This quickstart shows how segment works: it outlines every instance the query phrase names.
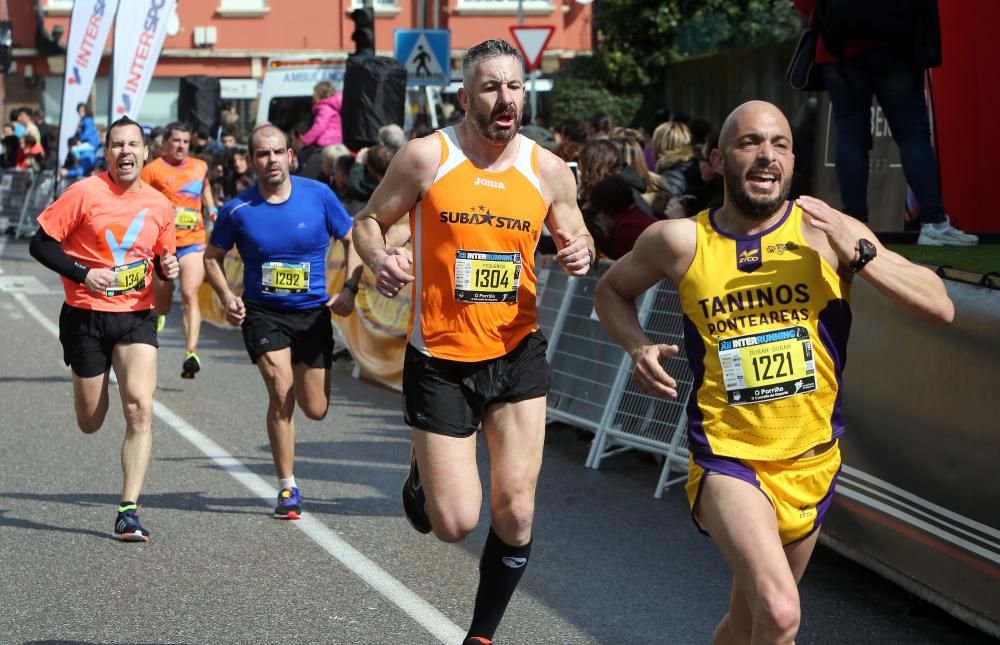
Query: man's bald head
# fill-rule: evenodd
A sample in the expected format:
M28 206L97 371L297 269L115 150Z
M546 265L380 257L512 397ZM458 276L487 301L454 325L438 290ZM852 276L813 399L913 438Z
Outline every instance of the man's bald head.
M265 123L256 127L250 134L249 139L249 150L251 155L253 155L254 150L257 145L259 140L265 137L275 135L279 136L284 143L285 148L288 144L288 136L283 130L269 123Z
M762 101L750 101L739 106L727 117L720 132L719 148L710 153L714 170L723 176L725 188L725 209L753 220L762 221L776 215L787 199L794 170L791 129L786 118L776 106Z
M791 128L785 116L778 107L766 101L753 100L741 104L730 113L725 120L720 131L719 145L720 149L727 150L741 133L756 130L759 124L779 127L791 142Z

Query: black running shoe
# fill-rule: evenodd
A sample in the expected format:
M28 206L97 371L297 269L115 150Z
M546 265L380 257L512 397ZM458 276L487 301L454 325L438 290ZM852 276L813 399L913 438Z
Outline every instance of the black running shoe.
M200 372L200 360L196 353L192 352L188 352L182 366L182 370L181 377L187 379L194 379L197 372Z
M431 532L432 528L425 509L426 498L420 480L416 459L411 459L411 466L409 474L402 487L402 501L404 512L409 522L414 529L423 534Z
M493 641L484 637L475 636L473 637L468 637L463 641L463 645L492 645Z

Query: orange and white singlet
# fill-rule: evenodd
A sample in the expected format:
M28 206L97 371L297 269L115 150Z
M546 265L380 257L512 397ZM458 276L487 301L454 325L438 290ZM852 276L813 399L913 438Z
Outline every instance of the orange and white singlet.
M141 173L141 179L163 194L174 207L177 244L178 248L206 242L206 231L202 214L202 193L207 177L208 168L206 162L198 158L188 157L179 164L171 164L162 156L145 165Z
M538 168L538 147L532 140L517 134L518 153L515 162L504 171L494 172L479 169L464 155L453 127L436 132L441 141L442 155L434 182L409 214L414 254L415 287L408 342L425 355L456 361L472 362L497 358L513 350L528 334L536 329L536 280L534 254L549 207L542 194Z

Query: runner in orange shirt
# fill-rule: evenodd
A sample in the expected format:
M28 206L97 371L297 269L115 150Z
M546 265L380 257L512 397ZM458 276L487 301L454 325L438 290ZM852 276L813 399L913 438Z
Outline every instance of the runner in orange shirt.
M150 535L137 518L137 504L150 458L153 397L156 385L156 318L153 312L152 273L171 281L178 276L172 207L161 194L142 182L139 175L148 152L140 125L125 116L111 124L106 133L105 146L109 171L76 182L38 217L40 227L30 244L31 255L62 276L66 300L60 315L60 336L65 363L71 367L77 424L85 434L95 433L102 425L109 407L109 371L113 364L119 386L126 426L121 455L123 483L113 536L122 541L148 541Z
M482 502L482 487L476 463L476 430L482 428L490 454L492 523L480 561L480 579L466 645L489 644L529 560L536 486L541 464L550 369L545 357L547 344L536 323L534 252L545 222L560 247L557 258L570 275L586 275L593 261L594 246L577 205L575 179L564 162L517 132L525 93L522 54L503 40L489 40L468 50L463 63L463 86L457 95L466 116L461 123L408 143L393 160L383 180L354 224L358 252L375 274L381 294L393 298L403 286L415 281L412 317L404 363L403 392L405 420L413 429L414 458L403 491L403 509L414 528L448 542L459 542L477 526ZM385 247L385 231L409 212L413 246L413 265L403 249Z
M208 167L204 161L189 156L191 130L186 124L174 122L164 128L161 156L143 168L141 176L142 180L161 192L173 205L177 235L177 255L180 266L180 281L186 351L181 374L183 378L193 379L201 366L197 351L201 322L198 293L205 274L203 259L206 246L206 230L203 213L206 209L213 221L217 213L207 175ZM154 278L154 289L158 318L158 329L162 328L163 318L170 311L175 283Z

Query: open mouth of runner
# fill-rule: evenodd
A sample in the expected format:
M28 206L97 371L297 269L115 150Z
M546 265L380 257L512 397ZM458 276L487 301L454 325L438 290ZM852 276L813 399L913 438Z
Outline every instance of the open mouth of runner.
M780 185L781 173L769 168L767 169L751 169L746 176L746 182L749 187L752 194L770 194Z

